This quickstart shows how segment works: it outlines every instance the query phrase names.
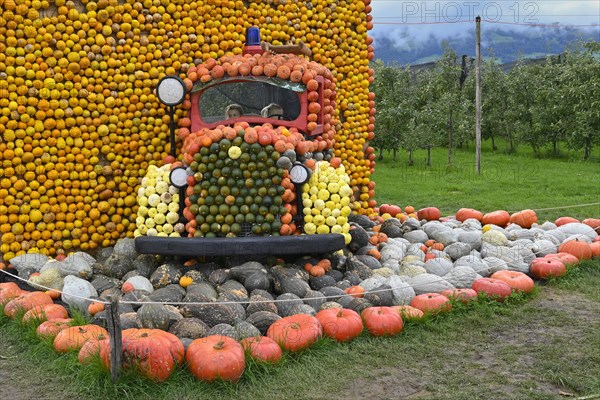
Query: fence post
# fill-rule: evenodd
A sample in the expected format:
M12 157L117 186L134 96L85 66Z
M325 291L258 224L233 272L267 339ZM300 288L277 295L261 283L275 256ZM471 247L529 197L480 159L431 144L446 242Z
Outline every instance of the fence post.
M109 334L110 352L110 369L112 382L115 383L120 375L122 364L122 332L119 313L119 303L118 298L111 298L108 306L107 325Z
M480 45L481 19L479 15L476 18L476 125L475 123L476 131L476 171L479 176L481 173L481 62Z

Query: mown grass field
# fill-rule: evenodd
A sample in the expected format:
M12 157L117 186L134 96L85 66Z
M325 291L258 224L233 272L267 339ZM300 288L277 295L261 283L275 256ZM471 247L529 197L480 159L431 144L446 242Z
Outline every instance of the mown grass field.
M514 299L507 304L485 302L467 307L456 307L452 313L420 323L408 323L402 334L392 338L375 338L365 334L351 343L341 345L324 339L308 351L295 355L286 355L282 363L276 366L250 364L239 384L202 384L184 370L179 370L168 382L156 384L128 374L113 386L106 374L95 368L78 366L75 355L58 356L47 343L38 342L32 332L0 316L0 397L14 400L29 399L209 399L366 399L410 398L461 399L549 399L600 394L600 261L596 260L572 269L565 278L542 285L534 296ZM376 178L378 201L418 207L433 205L449 215L461 207L471 207L486 211L502 208L511 211L526 208L546 208L600 201L600 165L596 162L580 162L484 153L484 170L494 175L475 177L471 153L456 152L454 168L446 169L444 149L438 149L434 155L434 165L430 170L421 166L405 167L405 156L395 164L389 161L378 163ZM553 219L563 214L581 218L600 216L600 205L594 207L539 211L540 219Z
M531 152L524 148L516 155L508 155L501 150L492 151L490 142L484 142L482 149L482 174L476 175L474 149L456 150L451 167L447 163L447 148L432 148L432 167L426 167L426 150L420 150L414 153L414 166L408 166L406 152L399 152L397 162L392 161L391 154L385 154L384 160L377 162L374 177L377 203L393 203L401 206L412 205L417 209L428 206L438 206L444 215L449 215L464 207L475 208L485 212L501 209L509 211L517 211L528 208L539 209L538 215L541 220L552 220L565 215L582 219L588 217L600 217L600 205L548 210L542 209L600 202L600 163L597 158L586 162L580 160L580 154L565 152L563 158L534 158Z

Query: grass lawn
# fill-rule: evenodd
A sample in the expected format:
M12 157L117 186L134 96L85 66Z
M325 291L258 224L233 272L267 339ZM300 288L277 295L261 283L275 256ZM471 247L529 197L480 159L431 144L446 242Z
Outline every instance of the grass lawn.
M512 398L545 399L558 398L560 392L583 396L600 393L600 290L600 261L585 263L569 272L568 276L544 285L532 296L511 300L509 304L486 302L455 308L452 313L419 323L406 323L403 333L392 338L375 338L365 334L347 345L323 340L306 352L285 357L279 366L251 364L238 384L203 384L181 369L166 383L156 384L134 376L125 376L115 385L96 368L78 366L75 355L58 356L47 343L38 342L31 332L4 318L0 319L0 394L13 400L30 399L104 399L108 398L155 399L233 399L242 397L256 399L360 399L369 398L380 399L405 397L456 399L508 399Z
M58 356L47 343L38 342L32 332L0 316L0 397L13 400L30 399L173 399L235 399L356 399L419 398L452 399L554 399L565 395L583 396L600 395L600 261L596 260L572 269L567 277L543 285L534 296L511 300L509 304L480 303L467 307L456 307L452 313L420 323L408 323L401 335L391 338L375 338L365 334L349 344L338 344L326 339L302 354L287 355L278 366L250 365L238 385L199 383L185 370L180 370L166 383L156 384L134 376L125 376L115 385L96 368L79 366L74 355ZM444 149L437 149L434 154L434 166L428 169L419 165L405 167L405 157L396 163L379 162L375 176L378 201L421 207L433 205L450 215L463 206L487 211L502 209L512 211L527 208L539 209L600 201L600 164L484 153L484 176L475 176L471 153L457 151L454 168L446 169ZM540 219L553 219L563 214L580 218L600 216L600 205L594 207L539 211ZM414 159L422 161L424 153L418 153Z
M414 153L414 166L408 166L406 152L400 152L397 162L393 162L390 154L386 154L384 161L377 162L376 169L373 179L376 183L376 198L379 204L392 203L402 206L413 205L416 209L428 206L436 206L442 211L442 215L451 215L463 207L474 208L486 212L501 209L511 212L528 208L537 210L539 220L553 220L561 216L572 216L576 218L600 217L600 205L549 210L543 209L600 202L600 163L596 160L584 162L574 158L566 159L536 158L524 151L517 155L508 155L499 150L492 152L490 143L484 143L482 154L482 175L476 175L474 150L456 150L452 167L447 166L447 149L441 148L432 149L432 167L425 167L426 149Z

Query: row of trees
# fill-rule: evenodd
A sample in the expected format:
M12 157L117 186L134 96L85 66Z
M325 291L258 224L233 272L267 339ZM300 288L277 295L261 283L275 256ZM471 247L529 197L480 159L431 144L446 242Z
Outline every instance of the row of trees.
M557 155L561 141L573 150L583 150L583 158L588 160L594 145L600 144L600 60L596 57L600 51L600 42L587 42L559 56L552 56L541 62L534 63L522 60L506 73L492 56L482 64L482 137L491 140L495 149L497 139L506 140L508 152L513 152L521 145L529 145L536 153L550 144ZM453 149L473 142L475 130L475 78L474 61L463 56L461 60L451 47L444 45L444 55L430 68L418 68L391 66L376 61L374 89L377 105L376 135L372 145L380 151L380 157L386 149L393 151L394 157L400 148L408 151L410 164L413 151L420 148L448 146L448 163L452 162Z

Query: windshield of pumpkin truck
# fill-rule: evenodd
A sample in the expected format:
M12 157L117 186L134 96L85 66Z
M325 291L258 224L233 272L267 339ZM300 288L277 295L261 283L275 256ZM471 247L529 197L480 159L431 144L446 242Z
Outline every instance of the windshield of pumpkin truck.
M226 111L230 105L241 106L241 118L248 116L261 117L262 110L262 117L290 121L297 119L301 111L301 107L299 94L305 91L305 85L275 78L251 79L238 78L212 81L201 86L196 86L192 92L202 90L199 101L199 116L206 123L212 123L228 119ZM267 110L275 108L283 111L270 115Z

